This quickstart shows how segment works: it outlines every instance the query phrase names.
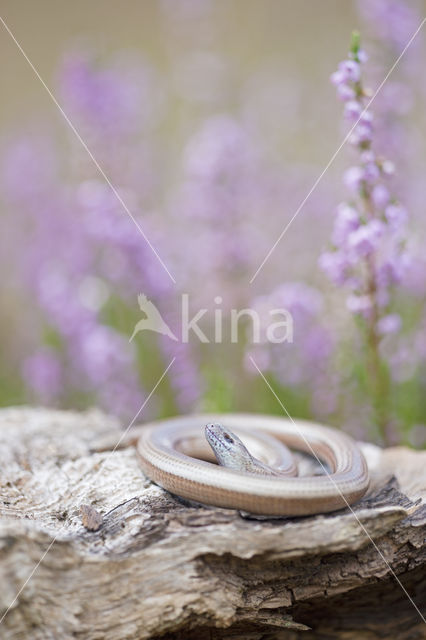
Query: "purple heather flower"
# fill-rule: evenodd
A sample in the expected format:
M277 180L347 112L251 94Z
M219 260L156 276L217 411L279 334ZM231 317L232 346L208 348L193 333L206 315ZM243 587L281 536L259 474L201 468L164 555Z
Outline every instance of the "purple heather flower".
M338 97L344 101L351 101L355 98L356 93L352 85L359 81L360 75L360 64L353 60L347 60L340 63L337 71L331 75L331 82L336 86Z
M380 171L378 167L376 162L367 162L363 166L363 180L369 184L375 183L379 179L380 175Z
M413 212L418 209L415 185L417 180L411 181L408 185L407 176L413 176L415 171L422 172L423 157L421 147L418 143L416 130L417 121L413 111L417 102L421 97L423 86L422 49L424 42L420 32L407 49L389 81L385 83L374 102L377 122L375 133L375 141L378 149L387 156L398 159L398 165L407 167L407 175L397 175L395 181L398 191ZM365 25L365 29L371 39L371 45L375 51L375 64L372 70L372 81L375 87L380 83L390 66L401 54L421 23L420 3L415 0L406 3L401 0L358 0L358 6Z
M361 184L364 178L364 176L362 168L358 166L353 166L346 170L344 174L343 179L345 186L353 193L357 194L359 190Z
M123 64L119 60L107 67L101 67L89 56L75 53L67 56L60 73L61 90L64 102L74 117L94 131L101 130L103 135L117 134L121 135L129 133L150 124L160 110L156 103L159 99L150 69L141 64L137 66L128 62Z
M400 329L402 324L401 317L397 314L390 314L380 318L379 323L378 321L377 327L379 334L384 335L398 332Z
M360 222L359 214L354 208L343 202L338 208L333 230L332 239L333 244L337 247L342 247L346 244L349 234L358 229Z
M359 49L357 54L358 60L361 62L359 63L364 63L368 60L368 56L364 49Z
M376 163L376 157L374 152L370 149L365 149L361 151L360 156L361 161L366 164L371 164Z
M384 231L384 225L379 220L375 219L361 226L350 234L348 238L348 246L356 258L365 257L378 249L379 243Z
M389 306L391 299L390 293L389 289L385 288L382 288L378 287L376 294L376 299L377 305L380 310L384 310Z
M7 197L12 201L21 203L30 202L35 200L39 201L53 184L55 176L55 159L53 150L48 141L36 137L32 138L20 138L8 148L2 170L2 184Z
M258 367L262 371L266 371L273 366L270 352L263 345L259 346L255 345L248 349L245 353L244 358L244 366L248 373L255 375L257 374L257 372L253 365L252 358Z
M396 204L389 204L385 210L385 216L387 221L391 227L395 230L399 230L406 223L407 219L407 212L405 208L400 205Z
M97 396L99 404L107 411L127 421L131 421L139 410L140 410L145 399L145 395L136 377L130 371L128 376L126 371L113 377L99 387ZM155 418L158 414L159 407L156 398L152 397L147 405L138 417L139 421L144 421L150 418Z
M426 280L425 276L426 270L426 261L424 256L410 255L410 258L405 261L403 273L401 279L401 283L405 290L415 296L419 299L422 300L426 299Z
M348 100L352 101L355 96L355 91L349 86L345 84L339 84L337 87L337 94L340 100L344 101L348 101Z
M384 208L388 204L390 197L388 189L382 184L377 184L372 190L371 194L371 198L374 205L379 210Z
M371 142L373 132L371 124L368 122L364 122L360 121L356 126L349 139L349 141L352 145L356 146L362 143Z
M334 284L338 286L345 284L348 277L348 273L349 263L346 255L338 251L334 251L332 252L324 252L321 254L318 262L319 266Z
M269 310L281 308L291 313L294 329L293 342L280 344L265 343L249 350L257 363L258 359L264 369L271 370L281 383L296 388L302 386L311 391L314 409L322 416L334 410L337 390L330 387L329 391L330 395L327 403L315 403L315 398L319 398L324 388L324 380L328 379L335 343L332 330L323 323L324 311L324 301L320 292L313 287L300 282L288 282L280 285L267 296L261 296L252 301L250 307L258 312L259 316L265 319L265 323L270 323Z
M204 390L200 377L195 356L193 344L172 340L167 336L160 336L159 341L160 347L166 361L175 358L170 374L171 385L175 393L176 403L180 411L188 411L194 408L197 404ZM169 308L163 310L162 316L175 335L179 335L180 318L177 313L172 313Z
M347 297L347 307L350 312L357 314L361 314L366 315L371 310L372 306L372 301L370 296L366 295L358 296L353 294Z
M401 2L401 0L358 0L358 5L361 13L367 22L385 43L390 41L395 48L398 55L401 52L419 25L420 19L414 3Z
M247 134L241 125L231 117L223 115L210 118L193 138L187 147L185 160L188 173L191 177L211 180L212 178L222 180L229 177L234 173L245 166L251 155L250 144Z
M387 260L383 261L379 266L376 273L378 286L383 290L395 284L400 284L406 271L408 258L406 253L395 253L388 256Z
M270 309L271 305L282 306L290 311L293 315L301 313L305 316L313 316L319 314L323 307L323 301L321 293L316 289L302 282L289 282L282 285L278 286L268 298L268 305Z
M345 104L344 111L344 117L350 120L357 121L362 112L362 106L359 101L355 100L350 100Z
M59 396L62 390L63 382L62 367L57 355L53 350L46 347L43 347L33 355L29 357L24 361L22 373L24 381L39 398L44 402L51 402Z
M346 84L346 79L343 73L339 70L334 72L333 72L330 77L330 81L337 87L338 87L343 84Z
M341 81L348 83L348 82L355 83L359 81L360 77L360 64L353 60L345 60L339 64L338 68L338 72L340 72L342 79Z
M81 365L84 367L89 380L93 385L99 385L104 383L113 376L122 365L130 365L132 358L132 351L124 337L111 328L104 325L95 325L85 329L80 337L80 347Z
M364 109L361 114L360 117L360 122L365 123L369 123L370 125L373 121L373 116L372 112L365 109Z
M187 272L184 277L188 279L188 288L193 289L195 285L193 264L198 263L196 278L199 285L199 295L206 295L210 289L224 293L223 272L228 272L226 289L234 288L233 282L239 288L238 280L244 272L252 270L262 250L262 243L266 243L266 225L259 223L259 212L268 207L270 178L260 168L258 151L247 128L234 118L224 115L207 118L190 139L186 147L183 160L185 169L184 182L173 205L173 209L181 211L178 223L181 227L182 216L190 226L190 233L197 235L197 241L188 253L185 240L188 235L188 228L184 229L185 236L182 240L180 265L187 265ZM234 290L234 295L240 297L240 293ZM237 280L231 274L236 273Z

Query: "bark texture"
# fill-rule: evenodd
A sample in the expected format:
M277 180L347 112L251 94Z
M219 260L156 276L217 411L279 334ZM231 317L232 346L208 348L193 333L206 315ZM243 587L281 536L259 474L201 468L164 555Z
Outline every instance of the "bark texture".
M363 447L373 476L368 495L354 508L356 516L348 510L312 517L261 521L242 518L236 511L189 506L148 481L140 470L133 445L135 430L113 450L122 433L117 421L97 411L78 413L29 408L13 408L0 411L0 619L0 638L45 640L75 638L116 640L157 638L190 640L231 638L244 640L353 639L426 639L426 627L414 605L426 615L426 505L426 453L400 448L382 450L369 444Z

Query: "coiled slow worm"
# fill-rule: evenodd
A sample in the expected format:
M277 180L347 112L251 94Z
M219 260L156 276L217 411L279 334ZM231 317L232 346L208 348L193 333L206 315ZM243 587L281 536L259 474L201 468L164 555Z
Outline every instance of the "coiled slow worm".
M296 516L328 512L348 506L362 497L368 488L369 476L366 462L359 448L353 440L342 432L319 424L301 420L295 422L282 418L256 414L200 414L173 418L145 425L136 447L143 471L153 481L174 494L200 503L241 510L255 514L268 515ZM279 468L281 475L256 475L212 464L212 454L204 440L204 426L215 421L235 431L251 452L264 463ZM287 450L280 443L316 456L327 469L326 475L294 477L295 465ZM202 460L191 456L201 456Z

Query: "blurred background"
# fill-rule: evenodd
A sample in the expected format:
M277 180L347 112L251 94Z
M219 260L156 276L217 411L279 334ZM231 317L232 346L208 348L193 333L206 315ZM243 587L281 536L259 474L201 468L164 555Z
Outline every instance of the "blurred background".
M318 419L346 429L360 438L425 446L426 421L425 134L425 32L421 30L374 101L374 148L395 166L390 189L407 212L406 267L386 302L386 317L399 318L392 330L382 332L377 349L384 381L379 402L386 408L386 430L377 426L362 319L348 309L346 288L330 281L319 267L320 258L330 244L338 206L348 195L342 176L356 161L356 150L345 144L253 281L254 274L321 174L349 128L330 76L348 53L352 30L358 29L368 60L362 65L365 85L375 91L426 15L424 2L391 0L302 0L146 0L142 2L2 1L2 18L66 114L66 121L5 27L0 25L3 95L0 105L1 203L1 320L0 404L30 403L76 409L97 405L126 421L133 417L170 362L175 361L138 419L142 420L198 410L283 412L252 363L253 357L292 416ZM203 307L210 310L199 324L207 334L214 324L215 297L220 296L225 328L231 309L287 307L294 320L294 343L252 345L249 326L232 345L225 329L223 344L201 344L195 335L187 344L147 331L128 341L141 314L136 297L141 292L154 302L171 329L180 335L180 295L187 292L192 313ZM69 125L70 121L163 261L159 261Z

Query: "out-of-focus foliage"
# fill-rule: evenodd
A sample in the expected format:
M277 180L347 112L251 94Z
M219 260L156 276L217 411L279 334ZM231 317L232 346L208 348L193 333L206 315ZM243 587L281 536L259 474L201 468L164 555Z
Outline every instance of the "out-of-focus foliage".
M293 162L283 154L280 145L304 129L304 80L267 67L256 71L245 84L234 83L239 70L215 43L209 4L163 2L161 6L171 62L168 74L146 61L121 53L103 59L86 50L72 50L59 65L55 95L111 183L107 182L71 131L65 154L53 128L17 136L3 154L2 180L9 232L1 240L7 279L10 320L17 329L2 361L1 403L35 401L53 405L81 407L96 403L128 420L133 417L173 358L173 364L145 408L141 419L200 409L281 412L281 408L253 366L252 358L265 373L291 416L313 417L346 427L359 437L377 437L373 408L377 409L366 342L351 312L368 313L358 306L367 295L343 262L373 254L382 231L370 229L352 203L339 207L332 240L339 251L329 252L326 244L343 188L337 180L323 180L305 204L293 232L282 239L257 275L257 270L326 164ZM386 403L386 438L423 444L426 417L425 370L426 346L425 283L423 190L424 154L413 126L424 98L419 80L422 42L419 36L374 102L375 122L364 120L354 144L370 172L383 170L382 156L396 164L392 195L404 202L404 210L374 174L368 198L390 225L404 222L406 266L396 278L381 281L384 289L392 288L392 304L378 320L374 339L388 390L378 389L379 405ZM358 3L365 27L364 47L370 55L364 67L368 86L377 87L422 20L413 4L376 0ZM260 317L270 308L287 308L294 321L293 344L252 344L249 325L234 344L229 333L231 309L253 308ZM200 323L211 343L201 343L193 333L188 343L148 331L128 341L141 314L136 298L140 292L154 303L172 332L180 337L182 294L188 294L190 315L208 309ZM340 67L335 82L351 123L360 115L365 99L356 93L359 61L353 57ZM328 282L318 267L320 261L338 285L352 277L352 312L345 307L346 294ZM189 50L181 47L182 30L187 34L205 29L208 45L198 44ZM356 194L363 189L359 163L345 173L345 182ZM219 308L223 326L223 340L219 345L213 338ZM360 235L351 259L346 246L348 233ZM367 160L373 129L375 156ZM316 126L328 115L325 103Z

